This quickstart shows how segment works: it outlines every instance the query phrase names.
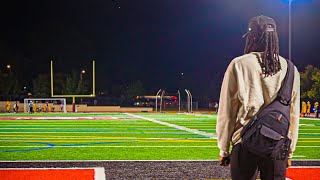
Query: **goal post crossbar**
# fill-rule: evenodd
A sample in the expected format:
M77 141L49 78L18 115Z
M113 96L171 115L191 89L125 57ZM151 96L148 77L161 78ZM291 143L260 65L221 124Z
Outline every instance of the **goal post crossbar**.
M95 62L93 59L92 64L92 72L93 70L92 75L92 94L85 95L73 94L75 95L71 94L64 94L66 95L60 94L58 95L54 94L54 84L53 65L53 61L51 61L50 71L51 87L51 97L55 98L60 97L72 97L73 99L73 103L75 103L74 100L75 97L94 97L96 96L95 91Z

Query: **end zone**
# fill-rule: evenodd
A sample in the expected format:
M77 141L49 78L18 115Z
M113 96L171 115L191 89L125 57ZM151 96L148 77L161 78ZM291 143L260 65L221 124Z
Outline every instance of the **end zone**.
M105 180L105 175L104 168L102 167L97 167L95 168L0 168L0 176L2 180L9 180L13 179L18 180L35 180L44 179L49 180L64 179L68 179L73 180L71 179L84 180Z
M287 180L307 180L305 179L312 180L319 180L320 178L320 166L294 166L287 169L287 175L286 173Z

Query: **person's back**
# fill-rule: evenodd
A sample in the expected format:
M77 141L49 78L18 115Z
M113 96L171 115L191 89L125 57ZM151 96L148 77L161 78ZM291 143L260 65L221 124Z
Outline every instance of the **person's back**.
M258 171L260 171L261 179L284 179L286 170L287 162L290 166L291 161L286 159L291 158L292 154L295 149L298 133L300 96L300 80L298 70L295 68L290 117L290 124L288 137L292 139L290 151L290 156L284 160L273 160L260 157L249 152L246 148L241 145L241 140L240 133L249 120L255 115L264 107L269 104L275 99L282 84L287 71L287 61L279 55L278 38L276 31L276 26L274 20L265 16L258 16L251 19L249 23L249 30L246 36L246 40L245 55L235 58L229 65L225 74L221 89L220 102L216 127L218 140L218 146L220 150L219 157L219 161L220 165L227 165L229 157L229 149L230 143L233 147L231 157L231 174L233 179L255 179ZM275 166L279 167L277 169L271 168Z
M281 70L277 73L271 76L265 76L262 72L259 62L260 57L264 53L258 52L253 52L244 55L234 59L230 64L226 73L232 73L227 71L237 71L235 82L229 81L228 86L233 85L239 87L237 97L240 101L232 105L237 106L238 110L236 115L237 119L235 132L232 137L232 143L234 144L240 142L240 132L243 126L247 124L250 119L263 107L271 103L275 99L278 92L281 86L287 71L287 64L286 59L280 56ZM299 84L295 80L294 89L294 94L299 93L295 91L299 88ZM299 78L299 72L295 67L295 76ZM218 114L220 118L223 118L224 114L222 114L223 111ZM225 108L231 108L230 106ZM222 110L221 108L218 110Z

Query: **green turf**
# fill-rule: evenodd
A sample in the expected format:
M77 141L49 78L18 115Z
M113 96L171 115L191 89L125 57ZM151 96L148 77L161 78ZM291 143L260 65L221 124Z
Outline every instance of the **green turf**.
M23 117L44 117L44 119L36 120L0 120L0 160L209 160L216 159L218 155L217 141L206 136L171 127L146 120L133 117L123 113L75 114L63 114L44 113L40 114L0 114L0 118ZM211 134L215 134L216 119L216 115L197 115L175 114L171 113L165 114L139 113L134 115L136 115L188 128L202 131ZM320 152L318 149L320 146L320 121L316 120L311 120L303 119L299 122L302 124L299 131L299 140L297 144L297 149L294 155L294 159L320 159ZM93 117L97 118L112 117L116 119L98 120L45 120L45 117Z

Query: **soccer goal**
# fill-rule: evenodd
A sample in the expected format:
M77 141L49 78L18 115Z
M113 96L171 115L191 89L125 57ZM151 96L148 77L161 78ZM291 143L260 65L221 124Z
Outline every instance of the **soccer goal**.
M36 113L47 112L60 112L67 113L66 106L66 99L64 98L28 98L24 99L24 112L26 113L30 113L30 106L32 106L32 111L32 112ZM32 105L31 104L32 102Z

